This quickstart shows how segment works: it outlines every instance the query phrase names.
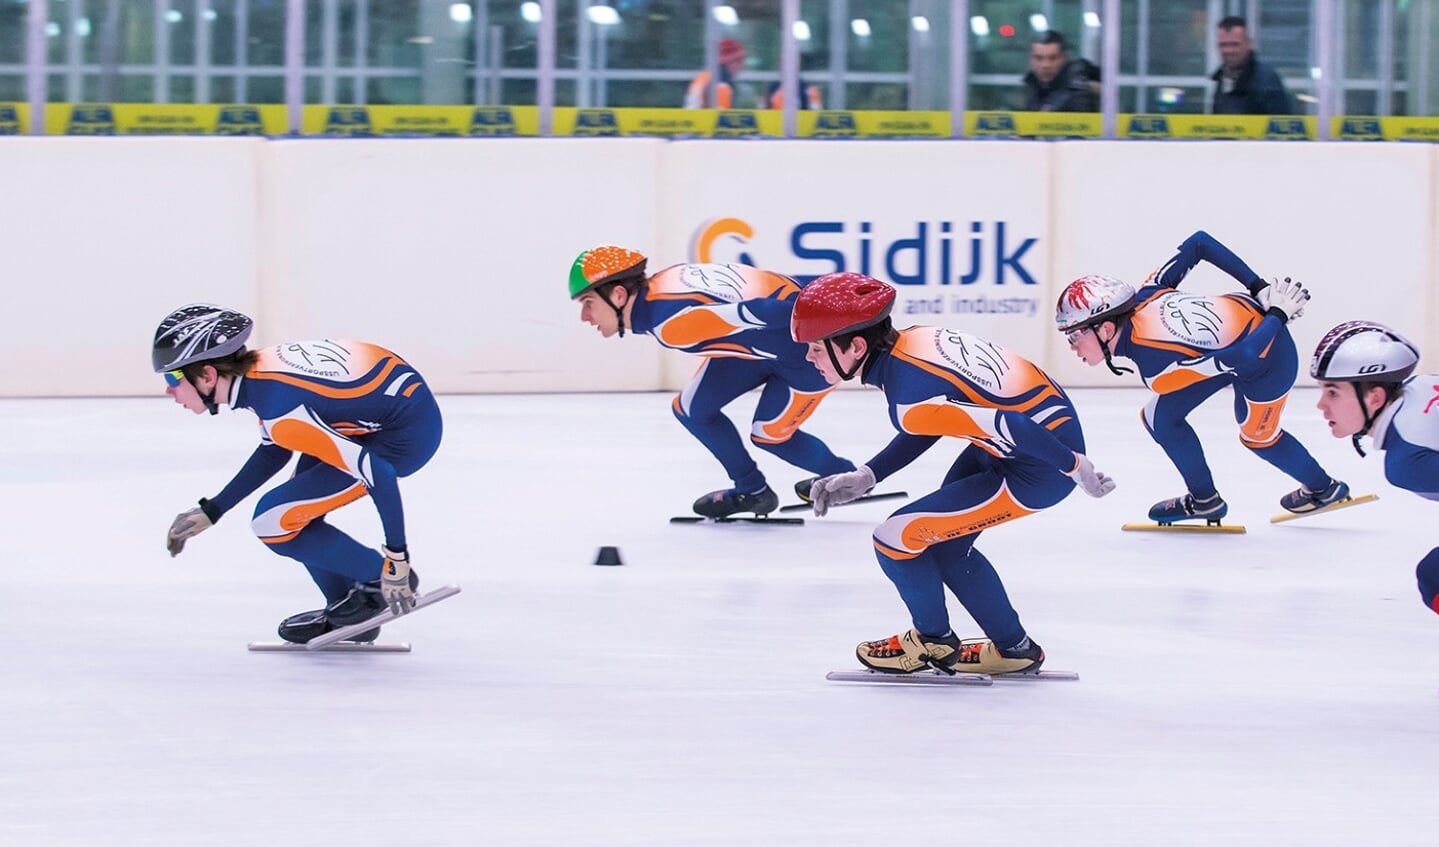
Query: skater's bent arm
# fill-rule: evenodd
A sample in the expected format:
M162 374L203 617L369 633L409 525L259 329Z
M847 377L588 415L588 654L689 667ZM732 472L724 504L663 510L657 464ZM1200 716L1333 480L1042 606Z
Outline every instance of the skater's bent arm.
M1025 454L1051 465L1065 474L1075 471L1077 465L1076 452L1058 440L1052 432L1023 413L1011 411L1003 411L998 416L1002 431L1015 446L1015 452Z
M880 482L911 463L940 440L940 436L922 436L901 432L894 437L889 444L865 464L874 472L876 482Z
M257 447L245 464L219 494L207 502L221 515L227 512L255 491L288 463L293 451L272 443L264 443Z
M1175 255L1165 263L1155 275L1154 282L1164 287L1177 288L1180 283L1199 262L1204 261L1216 267L1232 277L1254 293L1268 284L1252 270L1248 265L1226 246L1201 229L1195 232L1180 245Z
M1404 442L1399 448L1389 448L1385 457L1385 471L1388 481L1395 486L1415 493L1430 500L1439 500L1439 452Z

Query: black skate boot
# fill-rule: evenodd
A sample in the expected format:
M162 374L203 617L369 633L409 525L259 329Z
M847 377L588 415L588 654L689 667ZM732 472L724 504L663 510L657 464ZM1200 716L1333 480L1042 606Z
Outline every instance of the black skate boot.
M733 489L710 492L695 501L692 508L696 514L710 518L724 518L740 512L750 512L758 516L764 516L778 508L779 503L777 495L767 484L762 490L752 493L740 493Z
M1163 527L1182 520L1201 519L1212 525L1218 525L1220 521L1227 513L1227 505L1217 493L1206 500L1197 500L1190 494L1157 503L1149 510L1148 517Z
M362 583L355 583L346 596L328 605L325 609L303 612L284 619L279 626L278 633L282 639L292 643L304 644L316 637L341 627L361 622L377 615L386 608L380 588L380 579ZM346 642L363 643L373 643L378 637L381 628L376 627L351 637ZM411 591L418 590L419 577L412 569L409 579Z
M803 503L812 503L811 490L814 483L818 481L821 477L815 476L796 482L794 488L796 494Z
M1302 514L1322 509L1350 499L1350 490L1346 483L1331 478L1329 485L1317 492L1302 487L1283 496L1279 504L1290 513Z

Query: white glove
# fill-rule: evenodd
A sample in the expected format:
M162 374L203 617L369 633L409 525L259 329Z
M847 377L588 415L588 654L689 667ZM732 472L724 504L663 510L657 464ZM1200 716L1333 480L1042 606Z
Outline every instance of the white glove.
M200 507L196 507L180 514L174 519L167 535L166 548L172 558L182 551L186 541L213 526L213 522Z
M1305 306L1310 299L1310 292L1299 282L1286 277L1281 281L1276 281L1261 291L1259 298L1261 304L1266 310L1277 309L1285 315L1286 321L1292 321L1301 316Z
M863 495L874 487L876 480L873 472L867 465L860 465L856 470L824 477L816 481L811 488L811 498L814 515L821 517L825 515L831 506L840 505L850 502Z
M1076 453L1078 464L1075 470L1067 473L1086 494L1095 498L1100 498L1115 490L1116 484L1113 479L1095 469L1091 461L1085 455Z
M396 552L382 545L381 551L385 559L382 566L381 583L382 597L392 613L397 616L405 614L413 610L415 606L415 597L410 586L410 573L409 556L407 552Z

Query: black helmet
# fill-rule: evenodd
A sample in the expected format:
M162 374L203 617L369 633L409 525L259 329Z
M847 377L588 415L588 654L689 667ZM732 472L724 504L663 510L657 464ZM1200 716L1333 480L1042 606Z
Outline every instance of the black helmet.
M152 363L156 374L183 368L193 363L222 358L242 350L253 329L253 320L242 313L211 304L192 304L173 311L160 323L156 331L152 347Z

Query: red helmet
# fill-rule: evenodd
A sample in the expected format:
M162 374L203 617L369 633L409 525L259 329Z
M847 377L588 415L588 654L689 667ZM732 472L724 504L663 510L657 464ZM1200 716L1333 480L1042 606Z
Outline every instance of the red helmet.
M896 290L893 286L863 274L851 272L839 272L820 276L802 288L794 306L791 326L793 339L802 343L817 341L872 326L889 316L896 298Z

